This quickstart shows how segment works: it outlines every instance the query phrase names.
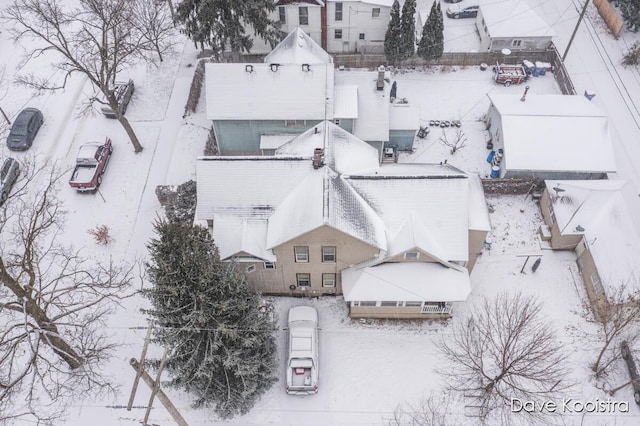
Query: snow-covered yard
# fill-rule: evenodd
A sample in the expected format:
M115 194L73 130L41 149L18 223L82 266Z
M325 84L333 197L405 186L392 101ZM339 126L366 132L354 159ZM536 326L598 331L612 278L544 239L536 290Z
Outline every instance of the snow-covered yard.
M88 140L101 140L108 135L114 141L115 151L99 194L78 194L62 182L59 195L68 209L65 243L81 247L87 256L132 261L146 256L145 244L152 235L152 222L160 210L154 191L157 184L178 184L195 177L195 157L202 154L208 127L202 104L195 115L182 118L196 55L190 42L181 43L177 52L158 68L140 67L129 71L137 86L128 114L146 150L136 156L119 124L97 114L81 117L77 115L90 88L85 79L73 76L64 92L39 96L10 82L19 65L20 51L2 30L0 41L5 77L0 86L0 105L12 118L24 106L36 106L45 113L45 122L32 149L40 159L58 160L64 169L73 163L78 146ZM446 386L437 372L453 367L437 357L434 343L450 334L450 322L353 321L348 318L346 303L340 297L316 299L273 298L279 317L280 381L269 390L250 413L227 423L243 425L357 424L384 424L400 404L416 404L425 395L441 393ZM608 394L594 387L588 368L594 354L568 327L585 321L577 314L584 291L573 252L551 252L540 243L536 233L542 220L538 205L523 196L493 196L486 198L492 209L490 242L473 271L470 305L505 290L534 294L544 302L544 312L558 330L571 355L569 359L575 385L567 395L580 400L606 399ZM503 87L493 84L490 71L452 67L404 72L393 76L398 82L398 96L420 104L423 126L431 119L461 119L468 146L454 154L439 141L441 129L433 127L425 140L417 140L415 153L401 155L401 162L448 162L464 170L486 175L488 171L481 119L488 107L487 92L522 93L524 86ZM140 310L146 302L137 297L125 301L107 325L115 341L122 345L103 369L117 387L115 395L96 400L79 400L69 410L69 425L139 425L150 394L146 385L140 385L133 412L124 410L135 374L128 361L139 356L145 334L146 321ZM287 396L284 390L285 320L289 307L306 303L319 309L321 326L320 345L320 392L305 398ZM603 65L589 62L589 33L578 36L569 64L574 66L577 89L597 87L596 103L610 113L619 139L638 141L638 130L628 118L629 112L608 91L611 83ZM563 18L574 12L571 0L552 2L531 0L549 23L561 26L561 39L566 42L572 20ZM567 414L557 421L567 424L639 424L639 407L631 403L629 413L610 416ZM188 395L164 389L190 425L219 424L211 410L190 408ZM451 22L447 45L454 52L468 45L465 37L477 37L469 19ZM101 224L109 226L114 241L107 247L97 245L86 231ZM464 400L451 401L451 424L478 424L477 419L464 417ZM531 93L559 93L552 76L531 79ZM174 424L165 409L156 400L150 422L160 425ZM614 385L624 382L626 372L620 366L610 381ZM452 322L463 318L469 305L456 305ZM616 400L634 401L629 387L617 392ZM637 76L637 70L624 73L622 80L629 82ZM530 267L539 256L542 260L535 274ZM639 172L625 159L625 171ZM0 159L10 155L2 143ZM152 346L150 353L157 357L162 350ZM29 153L14 155L26 159ZM9 1L0 1L1 8Z

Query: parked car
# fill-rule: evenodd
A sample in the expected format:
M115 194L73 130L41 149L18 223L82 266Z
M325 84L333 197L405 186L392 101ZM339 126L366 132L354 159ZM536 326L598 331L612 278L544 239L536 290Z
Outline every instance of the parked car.
M640 377L633 357L628 344L625 340L621 344L621 354L627 365L632 384L634 391L634 399L636 404L640 405Z
M20 171L20 165L18 161L10 157L4 161L0 170L0 206L4 204L8 197L10 192L14 185L19 175Z
M76 165L69 181L69 185L79 191L95 191L101 184L103 175L105 171L113 151L111 140L107 137L104 144L97 142L91 142L83 144L80 148L76 160Z
M301 395L309 395L317 393L318 388L318 314L314 308L306 306L298 306L290 309L288 315L288 355L286 371L286 394Z
M130 79L124 83L124 81L116 82L114 86L113 92L117 101L118 106L120 113L124 115L135 89L133 81ZM107 104L103 104L101 108L102 113L105 117L114 119L117 118L114 110Z
M455 5L447 8L446 15L450 18L456 19L465 18L476 18L478 13L479 7L478 5L465 6L463 5Z
M464 0L444 0L444 2L449 3L458 3Z
M18 115L12 125L7 141L7 145L10 150L23 151L31 147L34 139L43 123L43 114L37 108L24 108Z

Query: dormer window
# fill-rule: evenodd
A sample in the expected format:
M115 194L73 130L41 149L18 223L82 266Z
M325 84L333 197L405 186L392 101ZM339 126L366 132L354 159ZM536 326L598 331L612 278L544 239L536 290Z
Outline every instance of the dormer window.
M407 252L404 254L404 258L407 260L417 260L419 257L419 252L415 251L411 252Z

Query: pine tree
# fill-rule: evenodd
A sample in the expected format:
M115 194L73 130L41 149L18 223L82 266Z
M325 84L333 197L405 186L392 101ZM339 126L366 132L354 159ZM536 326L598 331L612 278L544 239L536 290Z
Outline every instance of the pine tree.
M170 349L165 366L171 377L169 384L193 394L195 407L214 405L216 411L223 419L248 412L258 399L276 380L276 346L273 334L275 326L271 309L260 308L260 295L250 288L243 274L235 264L222 262L207 229L184 222L169 222L161 220L154 224L156 235L148 244L151 259L147 266L148 275L153 287L142 292L151 301L152 309L145 311L152 317L155 328L155 341Z
M400 33L401 45L400 50L402 59L408 58L414 55L415 51L415 20L416 0L405 0L402 10L402 14L400 28L401 28Z
M398 0L394 0L390 13L390 21L385 36L384 47L385 55L388 61L393 64L397 63L401 58L400 50L401 36L400 8Z
M439 2L434 2L428 17L423 27L417 53L421 58L428 59L436 59L441 57L444 49L443 23L442 14Z
M633 32L636 32L640 30L640 0L618 0L617 4L618 4L622 16L626 24L628 29Z
M279 30L281 24L277 21L270 18L269 13L275 10L275 2L271 0L183 0L177 5L175 18L177 22L183 24L186 35L201 49L208 47L213 50L214 55L218 57L229 47L233 53L249 52L254 43L251 37L245 33L244 24L248 23L253 27L255 34L273 46L280 41L281 36Z

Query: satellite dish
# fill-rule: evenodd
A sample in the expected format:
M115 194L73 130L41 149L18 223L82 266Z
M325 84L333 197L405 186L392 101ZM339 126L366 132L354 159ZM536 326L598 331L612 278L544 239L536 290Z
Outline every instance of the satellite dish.
M511 54L511 50L507 48L505 48L501 50L502 54L506 56L510 55Z

